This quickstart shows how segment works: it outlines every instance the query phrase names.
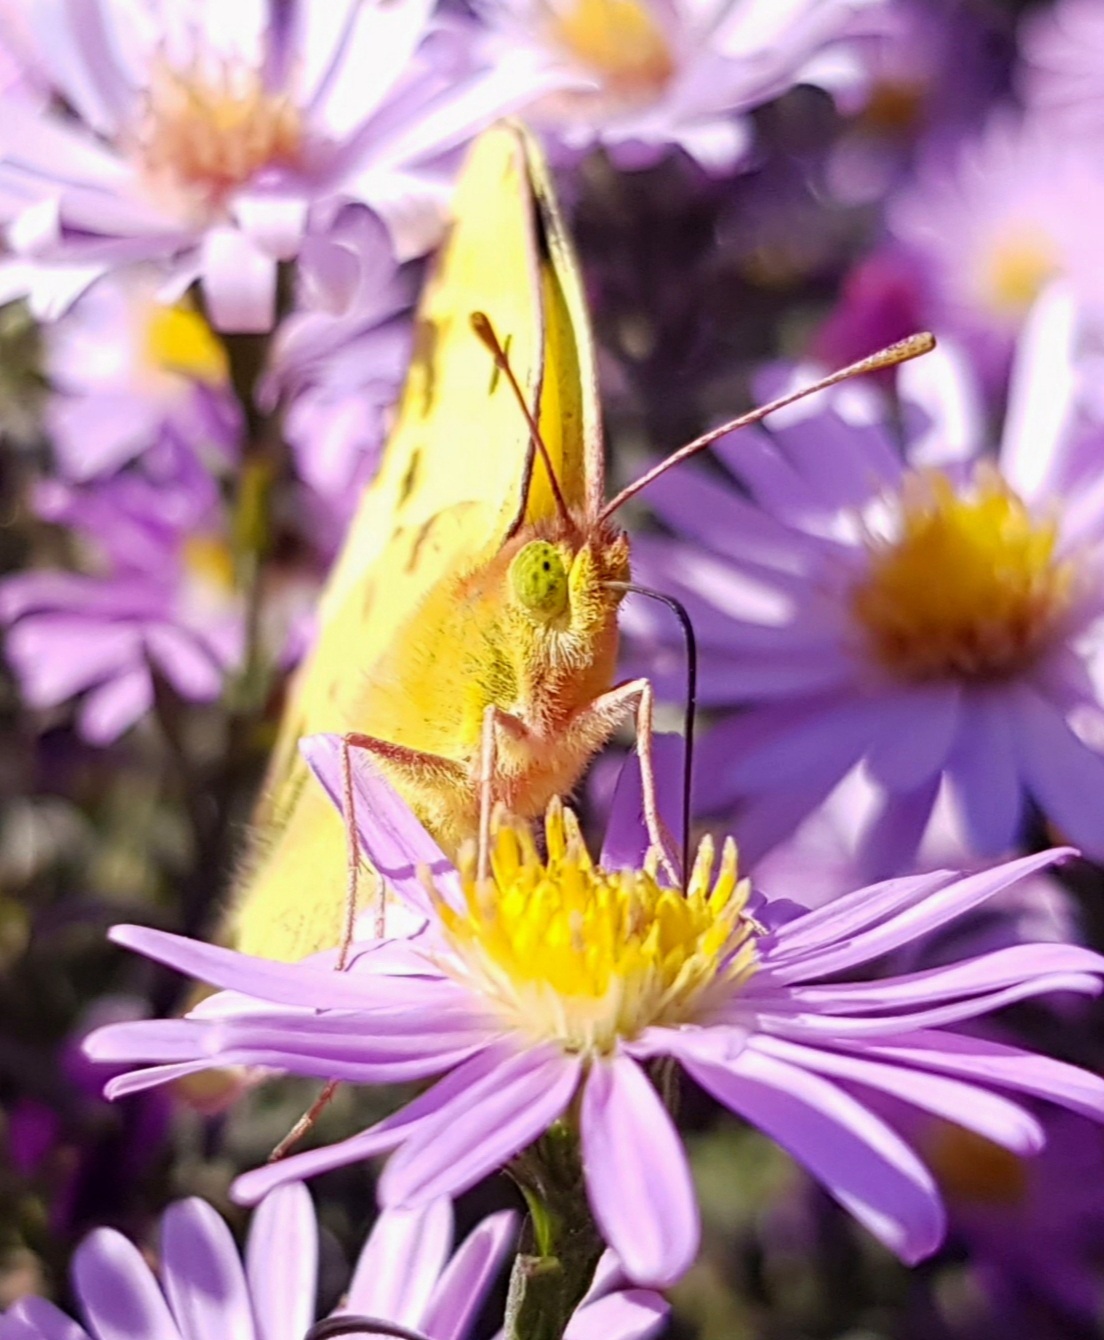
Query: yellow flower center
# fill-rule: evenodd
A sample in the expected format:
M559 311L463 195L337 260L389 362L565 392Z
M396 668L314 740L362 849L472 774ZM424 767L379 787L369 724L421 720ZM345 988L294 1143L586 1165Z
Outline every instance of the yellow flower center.
M182 546L181 557L183 568L197 592L214 599L220 603L235 591L235 570L233 557L229 545L222 539L212 535L197 535L185 537Z
M566 8L554 10L550 19L551 39L600 78L606 86L621 95L646 99L657 95L669 81L675 69L674 60L665 35L645 5L633 0L573 0Z
M186 304L167 306L150 303L145 314L144 331L146 360L151 367L162 372L169 372L210 385L222 385L227 381L228 371L225 351L206 321L195 309Z
M945 476L935 472L907 477L902 490L900 535L894 542L871 541L868 574L852 591L852 608L876 660L898 678L916 682L949 676L993 680L1017 673L1039 653L1069 603L1074 577L1073 564L1055 556L1056 527L1052 521L1038 522L992 468L979 468L971 491L960 495Z
M209 207L217 207L234 188L239 187L267 167L296 165L301 155L303 132L301 115L286 94L269 92L256 70L223 64L213 75L196 67L185 75L162 65L153 70L144 115L137 132L137 151L148 178L156 186L167 187Z
M1001 316L1018 321L1026 314L1045 285L1055 274L1059 267L1054 245L1040 229L1020 227L1011 231L995 244L981 269L982 287L990 305Z
M489 879L480 885L470 844L460 856L465 908L459 912L438 900L441 920L455 953L446 969L486 998L510 1025L541 1041L554 1041L572 1052L603 1053L650 1026L700 1021L755 969L751 925L743 915L750 887L737 879L736 848L727 839L714 882L714 848L709 838L702 842L686 893L658 885L654 863L641 870L607 871L592 864L572 813L553 801L546 819L548 859L541 859L528 828L500 820L492 843Z
M1010 1208L1020 1204L1027 1195L1027 1174L1023 1159L975 1132L942 1121L923 1142L925 1155L942 1189L950 1201Z

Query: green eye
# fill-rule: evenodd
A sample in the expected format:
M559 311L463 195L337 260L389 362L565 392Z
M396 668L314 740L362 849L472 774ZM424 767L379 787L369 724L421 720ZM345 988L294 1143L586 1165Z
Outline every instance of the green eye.
M563 612L568 602L568 579L561 557L555 546L546 541L534 541L527 544L518 552L510 567L510 578L514 593L524 607L539 618L551 620Z

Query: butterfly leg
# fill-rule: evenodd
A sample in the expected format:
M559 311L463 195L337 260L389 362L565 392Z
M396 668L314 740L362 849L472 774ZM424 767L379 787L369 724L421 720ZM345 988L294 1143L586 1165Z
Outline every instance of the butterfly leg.
M648 678L640 678L617 686L597 697L578 714L571 723L571 731L579 733L592 750L602 746L631 709L635 709L637 746L640 762L643 808L650 843L656 850L667 874L677 884L681 884L674 844L659 814L653 752L654 691Z
M355 820L351 754L352 749L364 750L399 772L408 771L412 781L424 781L428 773L441 781L462 784L465 779L464 770L452 760L355 732L342 735L342 816L346 825L348 851L346 905L343 937L338 967L344 967L353 934L359 897L359 872L361 857ZM374 932L381 939L385 933L385 894L381 880Z
M481 739L480 766L478 778L479 794L479 817L477 859L477 879L481 887L488 875L492 812L494 799L493 786L495 777L498 731L517 741L531 742L532 731L523 721L493 703L489 703L484 710Z
M363 749L397 768L409 768L415 778L424 778L426 769L431 769L436 775L459 781L464 777L463 770L450 760L428 754L355 732L348 732L341 737L342 816L346 829L348 851L346 905L336 970L341 972L346 967L354 933L359 895L359 873L361 854L356 824L352 761L352 749ZM312 1127L335 1093L340 1081L329 1080L311 1106L269 1155L269 1163L283 1158ZM385 933L385 890L380 879L375 933L381 939Z

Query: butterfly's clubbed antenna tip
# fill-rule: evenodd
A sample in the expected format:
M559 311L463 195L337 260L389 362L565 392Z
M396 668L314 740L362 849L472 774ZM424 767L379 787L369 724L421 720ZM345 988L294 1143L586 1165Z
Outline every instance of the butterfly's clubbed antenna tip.
M469 313L469 321L474 332L493 357L496 366L505 376L529 428L533 442L545 465L557 508L562 520L570 527L574 525L546 444L542 436L539 425L511 366L504 347L486 313L476 310Z

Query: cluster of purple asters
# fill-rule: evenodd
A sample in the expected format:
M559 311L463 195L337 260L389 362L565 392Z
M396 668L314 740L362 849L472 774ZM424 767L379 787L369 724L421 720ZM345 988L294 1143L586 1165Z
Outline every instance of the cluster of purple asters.
M733 1119L785 1152L793 1178L777 1201L809 1261L817 1215L846 1213L879 1265L965 1259L977 1298L927 1303L948 1336L1088 1327L1103 1313L1104 1167L1099 870L1104 861L1104 256L1104 21L1097 0L1051 0L1013 27L952 0L381 0L0 0L0 301L35 329L34 372L17 394L42 410L0 472L16 561L0 581L4 666L28 716L0 778L28 768L27 792L51 785L48 747L28 770L35 735L78 743L94 784L64 774L88 861L58 861L30 895L112 941L211 989L174 1013L164 974L131 955L137 1000L81 1044L112 1098L157 1104L154 1141L222 1152L203 1180L176 1168L172 1187L257 1206L244 1253L207 1200L172 1203L150 1254L155 1156L121 1160L119 1197L143 1208L85 1238L72 1259L71 1292L83 1324L46 1299L61 1279L0 1280L0 1340L303 1340L350 1331L434 1340L474 1337L500 1265L516 1252L503 1326L507 1340L528 1340L534 1300L562 1291L547 1338L644 1340L664 1324L668 1287L693 1313L728 1266L700 1171ZM636 472L655 417L704 426L730 394L774 397L922 327L940 340L927 358L795 403L654 481L632 538L633 577L682 602L698 642L693 858L680 888L648 841L638 767L622 771L595 857L592 813L555 800L537 829L502 811L451 860L362 756L346 778L337 736L309 736L301 749L381 884L347 944L295 964L251 957L196 936L240 856L235 835L329 566L378 463L414 345L413 304L448 220L457 165L481 129L520 116L542 141L578 230L602 358L616 474ZM0 1051L0 1080L14 1092L4 1154L23 1192L60 1149L67 1082L23 1084L25 1019ZM145 758L167 876L137 900L97 784ZM327 1111L306 1148L266 1164L250 1127L269 1082L292 1075L358 1092ZM651 677L664 712L684 705L685 651L661 605L625 601L626 673ZM35 916L6 917L8 892L40 879L42 842L0 816L0 962L34 960ZM368 1215L338 1213L327 1196L370 1162L380 1210L339 1301L323 1253ZM51 1050L68 1056L104 980L100 971L58 975ZM530 1212L485 1214L454 1252L452 1204L506 1171ZM233 1134L194 1112L172 1127L167 1094L205 1083L246 1113ZM660 735L655 750L666 825L675 832L682 752ZM74 876L104 893L93 917L67 911ZM302 1179L320 1177L322 1235Z

